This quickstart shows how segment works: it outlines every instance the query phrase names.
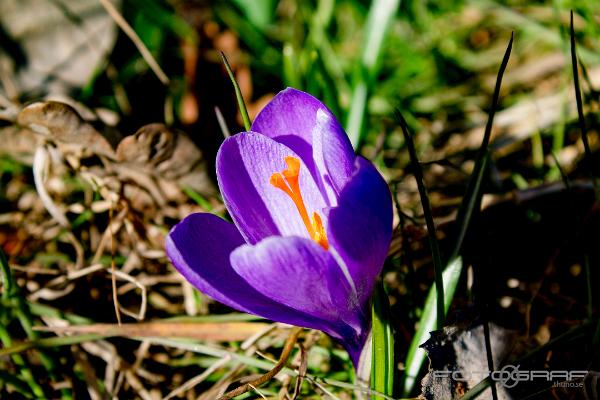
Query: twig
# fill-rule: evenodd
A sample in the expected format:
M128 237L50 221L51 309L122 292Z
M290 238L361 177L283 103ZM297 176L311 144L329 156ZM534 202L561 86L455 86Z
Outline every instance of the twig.
M134 44L148 65L163 84L168 85L170 81L169 79L156 61L148 49L133 29L109 0L98 0L101 4L116 23L130 39Z
M301 332L303 328L294 328L284 345L279 361L270 371L256 379L241 386L225 394L218 399L220 400L228 400L247 392L267 382L277 375L285 365Z
M222 113L219 107L215 105L214 109L217 120L222 133L225 138L227 138L231 136L231 134L227 126L226 122Z
M178 387L162 399L165 400L170 400L170 399L181 395L199 384L209 377L212 373L226 364L231 361L232 357L230 356L225 356L214 363L203 372L195 377L189 380Z
M292 396L292 400L296 400L300 394L301 389L303 381L307 371L308 363L308 353L305 345L300 344L300 356L301 358L300 365L298 369L298 376L295 383L294 391Z
M118 301L118 294L116 280L116 267L115 258L114 233L111 228L112 227L113 209L112 205L109 211L109 224L107 229L110 233L111 257L111 276L112 288L113 300L114 308L118 324L121 325L122 321L120 311L120 305Z
M114 260L111 263L111 270L108 271L112 275L110 279L114 281L114 277L119 278L127 281L131 283L141 290L141 303L139 311L137 315L123 307L117 301L120 311L129 316L141 321L144 320L147 307L147 290L145 285L135 278L130 275L123 272L119 270L115 270L114 265ZM115 294L115 298L120 293L118 289ZM121 324L119 321L119 325Z

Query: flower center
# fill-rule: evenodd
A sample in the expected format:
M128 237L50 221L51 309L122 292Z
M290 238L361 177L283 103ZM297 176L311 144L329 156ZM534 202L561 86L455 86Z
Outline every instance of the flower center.
M327 251L329 247L325 231L321 218L318 213L313 212L312 219L310 219L302 197L299 185L300 159L288 155L285 159L287 167L283 172L272 174L270 178L270 184L286 193L294 203L302 219L311 238Z

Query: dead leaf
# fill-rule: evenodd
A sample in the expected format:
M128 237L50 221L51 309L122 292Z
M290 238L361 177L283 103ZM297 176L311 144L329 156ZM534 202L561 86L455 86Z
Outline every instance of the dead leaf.
M21 126L27 127L35 132L44 136L53 141L61 143L68 146L74 146L78 148L82 151L105 156L111 159L115 159L116 155L106 138L91 125L81 118L74 108L64 103L53 101L46 101L44 102L38 102L28 105L18 114L17 121Z
M456 326L446 327L441 331L432 331L430 339L421 346L425 349L430 361L429 373L421 380L422 390L421 397L425 399L438 400L451 400L458 399L487 376L484 372L488 370L486 351L482 324L465 329ZM511 349L514 341L514 333L494 324L490 323L490 337L495 368L499 366ZM497 383L498 400L506 400L512 398L506 389ZM456 379L450 374L440 373L440 371L448 371L459 374L463 379ZM482 398L491 398L491 389L487 388L482 394Z
M106 337L120 336L125 337L149 337L172 338L183 338L207 341L242 341L264 330L270 324L258 322L164 322L153 322L122 324L105 324L79 325L63 327L36 327L35 330L53 332L59 334L97 334Z
M216 193L214 186L206 170L206 162L201 151L184 132L172 129L161 123L154 123L143 126L134 134L123 139L119 144L116 151L117 158L120 162L149 172L153 175L171 181L176 181L181 185L185 185L204 195L212 195Z

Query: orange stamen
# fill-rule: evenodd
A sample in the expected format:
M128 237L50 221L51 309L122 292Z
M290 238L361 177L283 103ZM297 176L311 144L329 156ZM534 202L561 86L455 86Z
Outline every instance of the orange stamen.
M311 222L302 197L299 185L300 159L288 155L285 159L287 167L283 172L272 174L270 178L270 184L286 193L294 203L307 230L311 238L326 250L328 249L328 243L324 227L320 216L314 211Z

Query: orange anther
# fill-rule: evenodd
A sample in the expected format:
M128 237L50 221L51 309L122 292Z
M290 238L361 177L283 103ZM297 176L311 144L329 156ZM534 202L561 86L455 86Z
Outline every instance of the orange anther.
M328 243L324 227L320 217L315 211L310 221L301 193L299 185L300 160L292 156L286 156L285 160L287 167L283 172L272 174L269 181L271 185L285 192L291 199L294 203L302 219L311 238L326 250L328 249Z
M298 178L300 170L300 161L298 158L291 156L286 156L285 161L287 165L287 169L282 172L283 176L287 179L285 180L291 179Z
M328 250L328 242L325 230L321 218L318 213L314 212L312 218L312 224L314 232L313 240L317 242L320 245L326 250Z

